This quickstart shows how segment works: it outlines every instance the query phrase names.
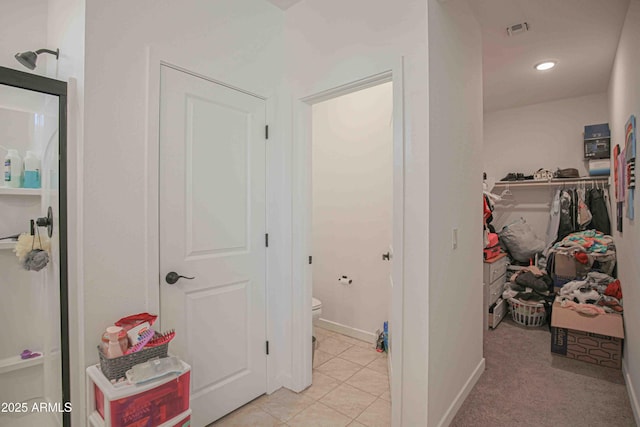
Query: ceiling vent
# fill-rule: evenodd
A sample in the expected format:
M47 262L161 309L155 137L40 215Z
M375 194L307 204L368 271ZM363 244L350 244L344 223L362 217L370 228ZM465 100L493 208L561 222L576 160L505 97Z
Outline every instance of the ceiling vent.
M506 29L508 36L512 36L526 32L529 30L529 25L525 22L521 23L519 23L511 26Z

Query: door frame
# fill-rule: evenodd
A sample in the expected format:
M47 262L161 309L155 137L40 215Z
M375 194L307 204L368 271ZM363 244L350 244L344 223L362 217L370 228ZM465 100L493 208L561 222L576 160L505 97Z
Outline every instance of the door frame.
M402 379L403 341L403 283L404 259L403 255L404 237L404 160L405 154L403 58L400 58L388 69L377 74L365 76L332 88L294 99L293 114L292 180L293 204L292 254L293 258L292 273L293 284L292 289L292 388L296 391L302 391L312 383L311 349L312 325L312 266L308 262L308 256L312 255L311 223L312 205L311 153L312 147L312 108L313 104L388 82L393 82L393 242L391 250L394 264L392 276L392 300L390 306L390 319L393 337L393 353L390 361L392 408L392 420L400 420Z
M58 169L59 213L58 224L60 260L59 265L60 328L62 404L65 405L71 401L70 341L69 328L69 295L68 272L68 226L67 222L68 210L67 188L68 184L67 155L67 109L68 101L67 96L68 86L67 82L4 67L0 67L0 84L58 97L58 144L59 156ZM71 427L71 412L65 410L62 414L63 427Z
M146 307L149 312L160 314L160 287L162 283L162 273L160 269L160 258L159 221L160 209L159 202L160 120L160 101L161 87L160 83L161 67L165 66L255 97L264 100L266 104L266 123L275 123L275 105L277 101L274 93L263 95L235 86L213 77L193 63L187 56L178 57L147 46L147 69L146 94L147 101L145 123L146 158L145 189L145 215L147 222L145 233L145 253ZM273 279L270 267L271 259L269 249L266 254L265 299L265 329L267 341L273 334L273 303L270 298L269 289ZM266 377L265 392L270 393L281 387L283 382L276 376L277 359L266 356ZM265 183L266 187L265 205L265 219L268 231L270 225L269 205L272 194L270 183L270 149L268 143L266 153Z

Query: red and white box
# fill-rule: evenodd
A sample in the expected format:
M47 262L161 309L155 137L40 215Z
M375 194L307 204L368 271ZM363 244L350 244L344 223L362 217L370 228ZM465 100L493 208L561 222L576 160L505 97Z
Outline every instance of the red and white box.
M89 425L95 427L144 427L148 426L161 427L186 427L190 425L190 366L182 361L184 370L179 374L171 374L153 381L137 385L128 384L115 386L101 372L99 365L94 365L87 368L87 405L89 417Z

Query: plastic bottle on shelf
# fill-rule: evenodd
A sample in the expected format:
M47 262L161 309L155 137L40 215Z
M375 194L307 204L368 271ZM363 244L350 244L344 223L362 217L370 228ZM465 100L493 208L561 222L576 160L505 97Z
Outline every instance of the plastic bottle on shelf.
M24 177L23 188L41 188L41 171L40 160L38 156L32 151L27 151L26 156L24 160Z
M4 161L4 183L5 187L17 188L21 188L22 175L23 163L21 158L17 150L13 149L9 149Z

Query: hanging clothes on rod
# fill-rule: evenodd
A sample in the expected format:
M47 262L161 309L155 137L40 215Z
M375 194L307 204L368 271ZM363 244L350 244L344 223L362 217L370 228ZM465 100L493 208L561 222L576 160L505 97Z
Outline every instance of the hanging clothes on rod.
M592 214L592 221L587 225L585 229L595 229L602 232L607 235L611 235L611 230L610 219L607 206L608 193L605 197L605 189L599 188L591 188L586 195L586 202Z
M545 243L545 247L549 248L555 243L557 239L560 222L560 197L561 191L560 189L556 189L553 199L551 203L550 216L549 222L547 228L546 238Z
M558 189L551 204L550 221L547 232L547 246L553 237L553 243L561 240L568 235L577 231L594 229L607 235L611 235L611 227L608 203L609 198L608 189L592 183L592 188L586 189L585 184L580 184L575 188L566 188Z
M577 195L575 189L562 189L560 195L560 217L558 230L558 234L556 237L556 241L561 240L565 237L573 232L578 230L577 215Z

